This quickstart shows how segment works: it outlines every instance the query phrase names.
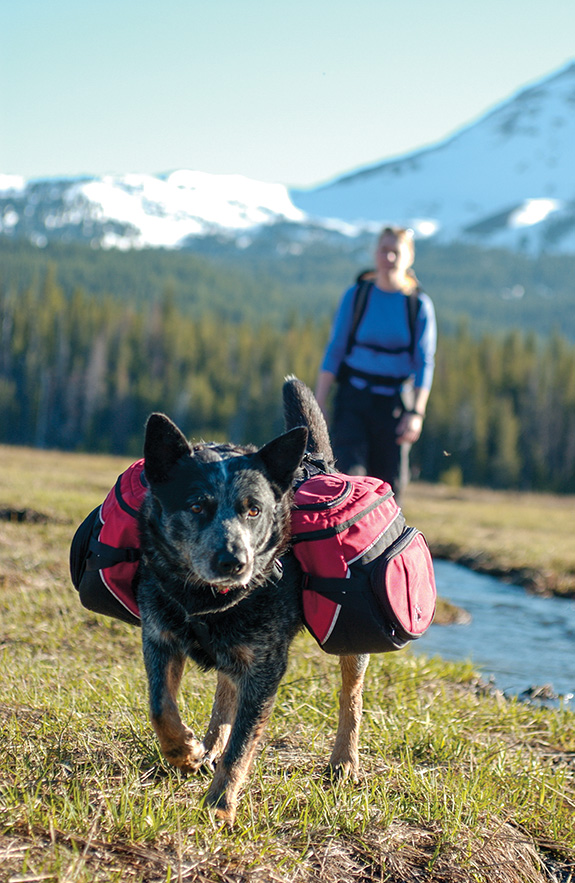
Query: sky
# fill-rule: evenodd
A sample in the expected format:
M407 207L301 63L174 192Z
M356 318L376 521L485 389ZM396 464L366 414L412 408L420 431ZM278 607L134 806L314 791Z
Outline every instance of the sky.
M183 168L218 174L238 174L264 181L305 188L438 142L531 84L575 60L575 2L571 0L482 0L481 4L453 0L139 0L0 0L0 172L32 178L128 173L161 173Z

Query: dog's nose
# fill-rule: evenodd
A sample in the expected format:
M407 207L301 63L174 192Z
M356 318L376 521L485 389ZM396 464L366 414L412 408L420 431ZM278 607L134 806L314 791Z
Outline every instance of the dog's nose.
M236 554L227 551L222 553L217 557L216 564L217 572L223 576L233 576L241 573L247 563L247 557L240 554Z

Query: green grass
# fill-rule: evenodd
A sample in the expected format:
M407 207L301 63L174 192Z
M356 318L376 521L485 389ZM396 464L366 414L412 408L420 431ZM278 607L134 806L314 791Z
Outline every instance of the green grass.
M337 661L321 652L307 634L299 636L259 755L231 832L220 827L201 804L209 779L204 775L185 777L164 763L147 717L147 701L138 630L82 610L67 575L68 543L76 523L100 500L126 462L120 459L3 449L0 505L28 507L51 516L45 524L0 522L0 881L196 881L200 883L316 881L545 881L562 867L564 881L575 864L575 715L566 709L542 709L489 694L469 665L417 657L406 651L373 657L368 671L361 742L361 773L357 781L334 784L323 779L323 771L335 730L338 686ZM200 735L209 717L214 678L188 667L180 702L186 720ZM408 501L411 506L419 489L413 488ZM526 508L517 500L517 519Z

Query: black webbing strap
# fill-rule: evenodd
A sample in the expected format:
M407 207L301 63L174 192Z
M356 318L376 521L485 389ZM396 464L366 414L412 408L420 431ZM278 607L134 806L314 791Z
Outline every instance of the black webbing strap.
M101 542L92 536L89 543L89 550L91 554L87 557L86 566L87 570L97 570L112 566L118 563L125 562L133 562L138 561L141 556L140 548L117 548Z
M408 378L407 376L399 377L388 375L378 375L356 369L350 367L344 362L340 367L337 377L338 381L342 381L347 380L351 377L356 377L366 381L368 385L374 387L379 386L395 388L399 389Z
M371 291L374 286L374 282L370 279L364 278L360 276L357 281L357 287L354 296L352 321L346 347L346 357L351 352L356 342L356 333L358 328L365 313Z

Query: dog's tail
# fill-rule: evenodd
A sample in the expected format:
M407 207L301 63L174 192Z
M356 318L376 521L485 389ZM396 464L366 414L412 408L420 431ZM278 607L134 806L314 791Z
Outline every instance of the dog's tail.
M306 426L309 434L307 448L308 452L323 458L328 468L333 468L335 462L326 421L311 389L294 375L286 377L283 387L283 405L286 431L298 426Z

